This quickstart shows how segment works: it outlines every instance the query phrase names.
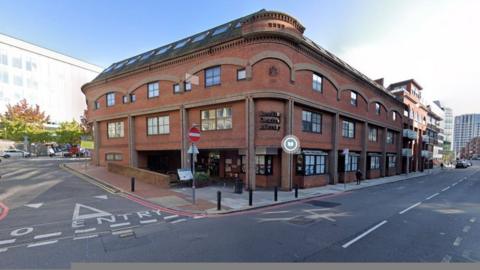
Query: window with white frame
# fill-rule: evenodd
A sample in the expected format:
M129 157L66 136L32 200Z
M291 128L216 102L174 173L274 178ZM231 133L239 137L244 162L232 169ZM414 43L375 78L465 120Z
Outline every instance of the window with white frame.
M326 172L326 162L327 156L325 155L304 155L303 159L304 161L304 176L325 174Z
M379 169L380 167L380 156L370 156L370 169Z
M12 60L12 66L16 68L22 69L23 68L22 59L21 57L13 57Z
M237 70L237 80L245 80L246 78L246 69L241 69Z
M169 124L169 116L160 116L158 117L151 117L147 118L147 135L155 135L168 134L170 133Z
M313 73L312 78L312 89L315 91L322 92L322 85L323 79L320 75Z
M119 138L124 137L124 122L112 122L108 123L108 138Z
M148 83L148 98L152 98L160 96L159 95L159 84L158 82Z
M107 107L114 106L115 104L115 93L111 92L112 93L108 93L106 96Z
M173 91L175 94L180 93L180 86L177 82L176 84L173 84Z
M221 81L221 67L219 66L215 66L217 67L213 67L205 69L205 87L215 86L216 85L220 85Z
M351 121L345 120L343 120L342 125L342 136L346 138L354 138L355 134L355 123Z
M358 170L359 158L359 156L357 155L347 155L349 156L345 158L345 172L353 172Z
M201 110L201 127L202 131L213 130L217 130L232 129L232 111L230 107L221 108L206 110Z
M125 94L122 98L123 105L124 104L125 104L129 102L129 97L126 95Z
M259 175L269 175L273 174L273 166L272 161L273 157L270 155L257 155L255 156L256 170L256 174Z
M396 166L396 157L397 156L392 155L388 156L388 167L391 168L395 168Z
M191 82L184 82L184 91L190 91L192 90L192 86Z
M394 133L391 131L387 131L386 142L388 144L394 144Z
M302 131L306 132L321 133L321 125L322 119L321 114L308 111L302 111Z
M351 92L351 97L350 101L351 105L356 107L358 104L358 96L356 92L352 91Z
M381 113L381 107L380 103L376 102L378 103L375 103L375 111L376 115L380 115Z
M106 161L119 161L123 160L123 155L119 153L106 153L105 156Z
M369 141L374 142L376 142L377 141L378 129L373 127L370 127L369 130L368 137Z

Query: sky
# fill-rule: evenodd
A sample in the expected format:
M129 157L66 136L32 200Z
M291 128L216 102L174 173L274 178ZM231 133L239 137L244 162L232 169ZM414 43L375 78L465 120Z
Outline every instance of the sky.
M105 68L115 62L191 35L262 9L282 11L298 19L306 28L305 35L336 55L372 79L385 78L385 84L413 78L423 87L423 96L427 102L439 99L453 110L455 115L467 113L480 113L480 0L341 0L337 1L315 0L280 0L204 1L102 0L44 0L40 1L12 0L0 0L0 32Z

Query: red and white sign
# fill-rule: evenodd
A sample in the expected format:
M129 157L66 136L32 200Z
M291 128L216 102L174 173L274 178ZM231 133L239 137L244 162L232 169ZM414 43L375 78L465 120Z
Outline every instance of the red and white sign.
M198 128L194 127L193 127L191 128L190 128L188 136L189 136L189 138L192 142L196 142L200 140L200 130Z

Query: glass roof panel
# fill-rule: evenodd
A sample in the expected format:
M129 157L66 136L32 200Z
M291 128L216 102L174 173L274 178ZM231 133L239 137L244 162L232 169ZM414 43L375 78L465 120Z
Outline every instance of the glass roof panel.
M120 63L115 66L114 69L116 70L124 66L126 62L127 61L124 61Z
M191 39L188 39L184 40L180 42L175 45L174 49L177 49L182 47L186 45L185 44Z
M243 23L239 22L235 25L235 28L239 28L242 24Z
M111 71L114 66L115 65L111 65L111 66L104 70L103 73L107 73L107 72Z
M212 36L214 36L225 32L230 26L231 25L227 25L220 27L216 29L215 30L212 34Z
M132 59L128 60L127 65L129 65L137 61L138 57L134 57L136 58L130 58Z
M166 52L167 50L171 48L171 46L166 46L164 47L159 49L155 54L156 55L162 54Z
M140 60L142 61L147 59L151 57L155 51L151 51L151 52L146 53L142 56Z
M203 33L195 37L192 41L193 42L197 42L202 40L207 36L209 32L204 32L206 33Z

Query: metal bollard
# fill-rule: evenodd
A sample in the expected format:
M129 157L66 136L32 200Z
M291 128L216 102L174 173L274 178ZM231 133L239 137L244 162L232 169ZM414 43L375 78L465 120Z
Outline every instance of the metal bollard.
M249 206L252 206L253 204L253 190L251 189L249 189Z
M221 209L221 191L217 191L217 210L220 211Z
M135 177L132 177L131 180L131 192L135 192Z
M296 184L295 187L295 198L298 198L298 184Z
M277 201L278 199L278 188L279 187L275 186L274 191L274 201Z

